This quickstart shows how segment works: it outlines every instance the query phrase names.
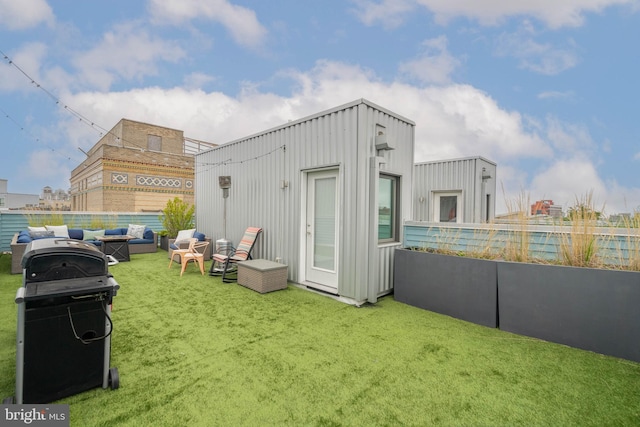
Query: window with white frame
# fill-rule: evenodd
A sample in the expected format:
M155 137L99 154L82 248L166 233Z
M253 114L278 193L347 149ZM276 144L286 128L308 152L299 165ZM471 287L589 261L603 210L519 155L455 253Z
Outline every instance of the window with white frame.
M398 232L399 228L399 194L400 178L394 175L380 174L379 179L378 208L378 237L379 243L395 242L399 240Z
M448 222L463 223L462 191L455 191L453 192L435 192L433 201L434 211L434 222Z

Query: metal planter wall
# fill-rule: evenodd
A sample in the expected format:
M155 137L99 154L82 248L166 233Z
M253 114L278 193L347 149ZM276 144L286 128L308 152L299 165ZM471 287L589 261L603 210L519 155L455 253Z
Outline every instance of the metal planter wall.
M640 272L620 271L520 263L500 262L498 266L498 290L500 329L519 334L538 338L604 354L640 362Z
M496 327L509 332L537 338L603 354L640 362L640 276L640 272L609 270L483 260L402 249L396 250L394 294L396 300L415 306L490 327Z
M497 278L495 261L450 256L403 249L395 250L394 275L394 296L396 300L418 307L489 327L497 328Z

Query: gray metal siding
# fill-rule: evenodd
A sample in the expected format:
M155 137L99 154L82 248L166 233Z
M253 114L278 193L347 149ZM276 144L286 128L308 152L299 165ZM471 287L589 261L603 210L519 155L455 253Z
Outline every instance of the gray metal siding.
M434 192L462 191L463 209L463 222L470 223L480 223L485 219L486 205L486 194L490 195L490 210L489 219L492 219L494 215L496 179L496 164L480 157L446 160L435 162L418 163L414 167L414 184L413 197L414 207L412 219L418 221L436 221L433 217L434 208L433 204ZM492 176L485 183L483 188L482 167Z
M263 226L264 232L258 243L254 256L274 260L279 257L288 267L289 281L301 282L301 236L305 229L301 221L306 181L304 173L323 168L338 168L340 181L339 280L338 291L340 295L358 301L366 300L371 288L381 289L380 293L389 292L393 283L388 274L384 277L372 277L371 266L391 262L387 249L380 251L385 254L381 261L377 253L374 259L370 257L374 225L370 209L370 158L376 154L373 143L376 123L383 124L396 143L396 149L385 154L388 158L384 168L401 175L404 181L403 204L403 217L410 211L411 195L410 191L413 153L413 123L363 100L349 104L217 147L196 156L196 225L215 241L225 236L222 228L224 200L218 185L218 175L230 175L232 182L227 207L227 238L236 244L247 226ZM284 181L289 185L281 189Z

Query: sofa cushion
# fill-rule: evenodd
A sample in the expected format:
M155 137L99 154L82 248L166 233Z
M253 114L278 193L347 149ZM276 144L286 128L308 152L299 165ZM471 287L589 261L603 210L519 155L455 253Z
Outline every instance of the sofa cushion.
M142 239L149 240L153 241L154 239L154 234L153 230L147 227L144 231Z
M122 229L120 228L117 228L113 229L106 229L105 232L105 236L121 235L125 234L127 233L122 233Z
M45 225L46 229L49 231L53 231L56 238L57 237L69 238L68 228L67 225L61 225L55 226L49 225Z
M147 244L154 243L154 240L144 239L132 239L128 241L128 243L133 245L142 244Z
M16 243L28 243L32 241L33 240L28 230L22 230L24 231L20 231L16 240Z
M105 235L105 231L106 230L103 229L99 230L83 230L83 240L87 241L88 240L96 240L97 235L98 236L103 236Z
M69 230L68 228L69 238L77 240L83 240L83 230L81 229L74 229L70 228Z
M204 241L206 237L207 236L203 233L197 232L198 231L194 232L193 237L197 238L199 242L200 241Z
M39 227L35 227L29 226L28 229L28 231L32 232L33 231L48 231L45 226Z

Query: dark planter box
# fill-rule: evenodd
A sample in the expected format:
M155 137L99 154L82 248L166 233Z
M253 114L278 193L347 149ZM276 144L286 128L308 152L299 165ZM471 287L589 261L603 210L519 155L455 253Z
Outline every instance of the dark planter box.
M497 270L495 261L443 255L397 248L394 255L394 298L398 301L414 306L489 327L497 327Z
M504 262L498 262L498 300L500 329L507 331L634 361L640 362L640 272L635 272Z
M165 236L159 236L160 248L166 251L168 251L169 247L168 243L169 239L168 236L164 235Z

